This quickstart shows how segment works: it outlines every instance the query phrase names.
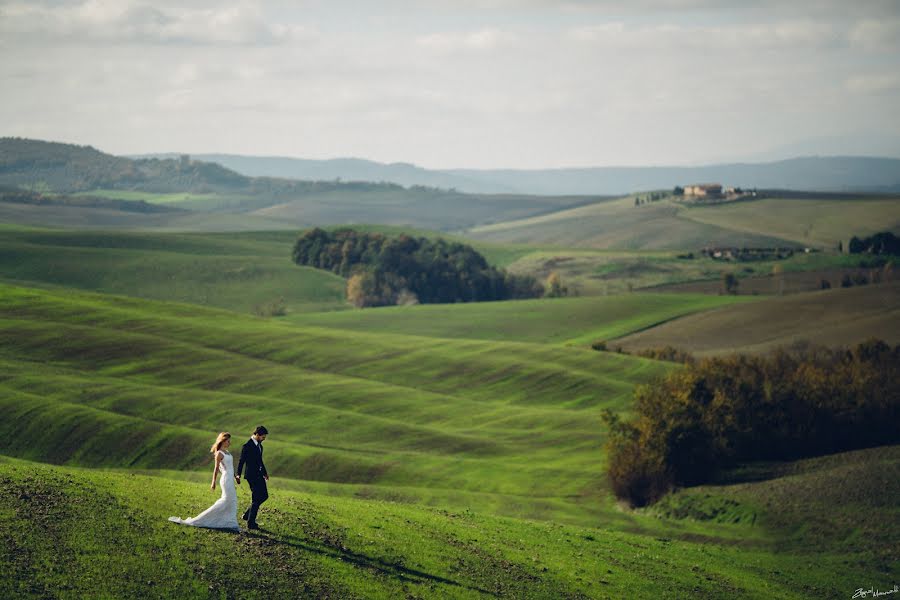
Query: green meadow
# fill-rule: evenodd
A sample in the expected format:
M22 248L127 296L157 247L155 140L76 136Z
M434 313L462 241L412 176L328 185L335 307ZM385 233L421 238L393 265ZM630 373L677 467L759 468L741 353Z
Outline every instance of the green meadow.
M588 345L594 342L616 338L632 332L643 330L686 315L737 303L754 302L757 298L690 294L659 294L636 293L618 295L447 305L424 305L335 312L324 314L299 314L288 319L292 322L361 332L400 333L437 338L460 338L574 345Z
M616 502L605 479L603 410L629 413L634 389L678 367L670 363L589 348L596 341L633 349L669 344L703 353L765 349L801 338L839 344L855 336L898 331L897 283L783 297L641 292L641 287L717 278L739 266L681 256L734 229L692 221L664 202L637 207L628 199L601 202L536 218L520 238L520 222L491 224L472 243L494 264L541 278L555 270L578 296L555 299L351 310L344 299L345 281L329 272L295 266L289 257L300 226L278 231L243 231L260 217L201 211L148 218L146 231L61 229L0 225L0 525L0 597L594 598L632 597L761 598L850 597L858 587L888 589L900 579L897 554L900 447L890 446L791 463L744 465L710 485L680 490L653 507L635 511ZM225 428L241 441L261 422L272 432L267 444L271 499L261 510L261 532L235 534L176 526L165 519L194 515L211 504L209 444ZM765 276L777 263L787 272L856 267L861 259L823 252L740 266L739 277ZM182 205L219 202L213 195L136 193L127 199ZM400 223L364 226L372 232L435 235ZM285 317L255 317L260 306L281 302ZM52 207L60 223L76 217L67 207ZM785 240L753 233L739 239L760 243ZM165 231L190 225L239 231ZM640 226L630 221L641 209L648 222ZM249 490L240 487L241 507L249 502Z
M628 410L632 388L673 368L665 363L566 345L591 310L606 309L612 327L614 304L590 307L587 298L546 302L548 308L508 341L499 329L479 340L424 328L442 315L418 316L405 328L374 321L395 309L345 313L376 316L369 325L327 322L345 312L287 320L262 319L216 308L70 290L0 285L0 403L6 416L0 429L1 555L8 569L0 580L2 596L209 597L284 595L345 598L443 597L598 598L625 595L794 598L808 594L839 596L871 583L886 588L899 574L888 543L897 532L896 494L900 459L895 446L733 475L733 480L681 492L654 509L625 510L612 499L604 478L602 409ZM223 427L240 438L262 419L273 434L267 444L272 500L262 508L262 532L236 534L180 527L165 521L169 515L189 516L210 505L208 444ZM567 309L580 319L559 337L536 322L557 320ZM632 314L661 309L667 296L633 296ZM672 312L702 309L702 297L687 297ZM643 323L619 305L617 316L637 330ZM860 494L858 486L876 474L877 491ZM496 322L501 325L506 303L497 303ZM250 555L254 571L238 568ZM238 490L242 506L248 501L248 490Z
M297 235L295 231L255 233L206 234L188 233L181 234L96 232L79 232L12 228L0 234L0 277L8 281L19 281L34 285L65 287L227 308L241 312L252 312L256 306L283 300L287 312L344 308L345 280L327 272L295 266L290 259L290 251Z

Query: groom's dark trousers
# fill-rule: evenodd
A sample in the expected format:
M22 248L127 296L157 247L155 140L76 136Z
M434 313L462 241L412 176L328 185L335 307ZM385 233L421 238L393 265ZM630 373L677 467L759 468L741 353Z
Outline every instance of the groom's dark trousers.
M255 526L257 514L261 504L268 499L267 484L266 480L267 472L262 459L263 447L250 438L242 448L237 473L240 477L246 465L246 473L243 477L251 487L252 496L251 505L246 514L248 525Z

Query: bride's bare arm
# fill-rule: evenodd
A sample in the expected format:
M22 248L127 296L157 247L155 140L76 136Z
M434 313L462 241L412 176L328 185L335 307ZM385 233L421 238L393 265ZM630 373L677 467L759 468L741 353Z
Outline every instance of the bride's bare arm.
M220 464L222 460L222 456L223 456L221 452L217 452L215 455L215 460L213 473L211 487L212 490L215 490L216 486L216 476L218 472Z

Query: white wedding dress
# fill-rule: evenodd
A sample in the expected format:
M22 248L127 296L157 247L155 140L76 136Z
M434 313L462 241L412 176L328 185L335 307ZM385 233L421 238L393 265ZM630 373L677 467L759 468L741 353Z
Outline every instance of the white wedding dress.
M219 482L222 492L221 497L210 507L195 517L184 519L170 516L169 521L190 526L240 531L237 518L238 503L235 484L233 458L230 453L219 451L222 457L219 467L221 474Z

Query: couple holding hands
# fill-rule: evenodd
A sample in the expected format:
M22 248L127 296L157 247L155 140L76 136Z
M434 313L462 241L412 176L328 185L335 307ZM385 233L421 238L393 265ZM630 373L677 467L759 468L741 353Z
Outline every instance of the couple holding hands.
M241 482L241 475L246 467L244 478L250 486L252 495L251 506L242 514L242 519L246 520L248 529L252 530L259 529L256 519L260 506L268 497L267 486L268 474L263 461L263 442L269 433L265 427L258 426L248 441L242 447L237 471L234 470L233 457L229 451L231 443L231 434L227 432L220 433L211 449L215 459L215 463L211 488L215 490L217 474L222 493L221 497L210 507L195 517L184 519L170 516L169 521L181 524L199 527L240 531L237 519L238 503L236 488Z

